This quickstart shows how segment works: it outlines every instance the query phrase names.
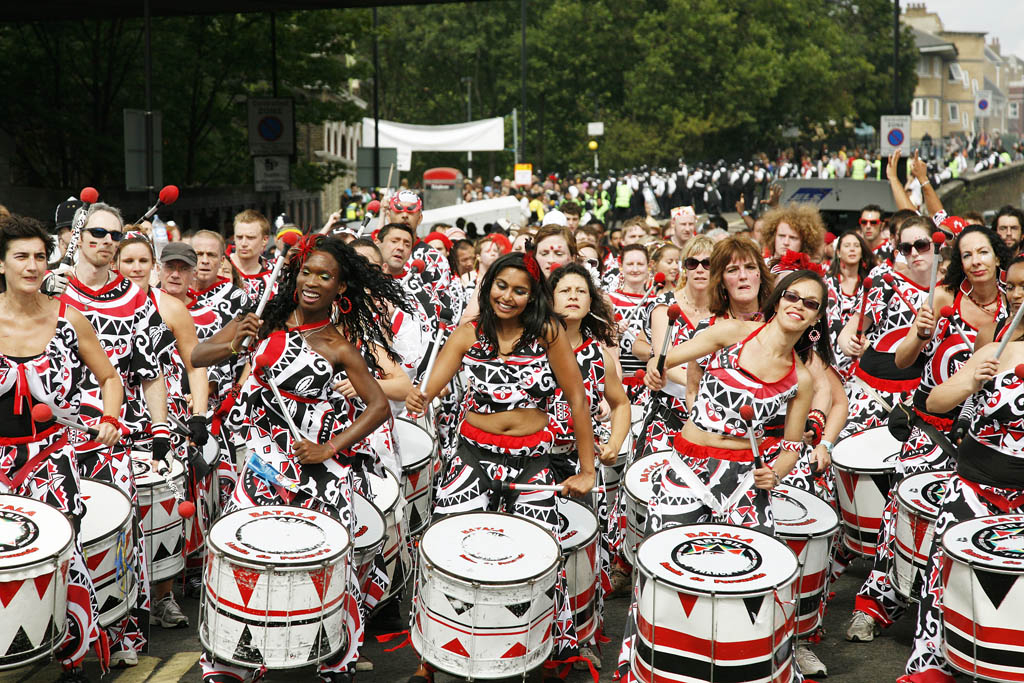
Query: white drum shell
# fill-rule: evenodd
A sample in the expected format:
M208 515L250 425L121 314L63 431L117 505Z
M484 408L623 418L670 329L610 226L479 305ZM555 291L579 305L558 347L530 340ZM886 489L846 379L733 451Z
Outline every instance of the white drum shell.
M625 506L627 521L624 538L623 552L630 564L635 564L636 549L645 538L648 507L653 495L653 486L652 481L655 475L669 465L669 459L662 453L654 453L636 461L626 469L623 485L625 489Z
M566 575L566 587L578 639L581 644L587 643L596 632L599 622L596 606L597 590L601 590L598 579L598 521L593 512L580 502L559 497L556 502L561 524L559 538Z
M852 435L837 443L833 452L833 466L835 470L837 495L845 532L842 542L853 552L866 557L873 557L876 551L883 512L891 489L902 444L890 435L886 427L876 427Z
M906 599L917 601L917 591L923 580L928 560L933 549L935 524L941 500L930 500L939 492L934 489L941 485L941 492L944 496L944 485L952 475L951 471L917 473L906 478L897 486L896 493L897 506L893 558L889 573L889 579L895 591Z
M81 527L81 540L88 570L93 581L99 608L98 620L101 626L109 626L120 621L136 601L138 589L138 578L130 566L131 549L133 545L133 511L131 502L123 491L112 485L84 477L81 481L81 496L86 510Z
M139 508L145 540L145 545L148 561L150 582L155 583L174 578L183 572L185 565L185 524L178 512L178 503L171 489L160 475L150 469L149 460L138 459L133 453L133 459ZM183 465L175 458L168 458L171 468L171 478L181 491L185 492L186 478Z
M405 515L405 502L402 496L399 481L391 472L384 470L384 478L371 474L366 474L371 492L373 505L384 515L386 529L383 555L385 566L389 581L389 589L378 604L378 608L384 604L400 592L411 573L412 559L407 541L408 537Z
M369 571L376 555L382 551L386 540L386 524L383 514L364 496L355 492L354 497L355 530L354 539L354 553L353 562L359 586L365 595L369 586L368 581L370 577Z
M437 447L435 442L428 432L418 425L408 420L402 418L395 420L394 437L401 456L401 480L403 496L406 502L406 515L410 534L418 536L429 524L430 520L434 457Z

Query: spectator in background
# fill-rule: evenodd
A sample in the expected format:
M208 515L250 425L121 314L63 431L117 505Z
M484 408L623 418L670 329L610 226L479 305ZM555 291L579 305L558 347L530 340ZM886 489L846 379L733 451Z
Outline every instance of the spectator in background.
M815 207L805 204L789 204L789 205L771 210L764 217L765 224L763 234L765 251L769 261L784 256L787 251L796 251L805 253L814 261L819 254L823 244L825 229L820 214Z
M999 210L993 223L993 228L1014 256L1021 251L1022 227L1024 223L1024 212L1010 205L1006 205Z

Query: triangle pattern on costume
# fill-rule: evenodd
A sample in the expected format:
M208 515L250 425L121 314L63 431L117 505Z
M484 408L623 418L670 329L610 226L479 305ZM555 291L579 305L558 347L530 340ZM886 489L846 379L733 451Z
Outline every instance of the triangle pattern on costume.
M250 570L242 567L232 566L232 570L237 588L245 606L247 606L258 581L261 575L258 570Z
M469 658L469 653L457 638L456 638L441 646L443 649L463 657Z
M252 635L246 624L243 630L235 649L234 653L234 657L241 661L257 664L263 664L263 659L262 654L257 647L252 646Z
M761 595L747 598L742 598L752 624L756 623L757 616L761 609L766 596Z
M975 570L974 573L978 583L984 591L995 608L998 609L1005 598L1018 579L1018 575L1014 574L1005 574L980 570Z

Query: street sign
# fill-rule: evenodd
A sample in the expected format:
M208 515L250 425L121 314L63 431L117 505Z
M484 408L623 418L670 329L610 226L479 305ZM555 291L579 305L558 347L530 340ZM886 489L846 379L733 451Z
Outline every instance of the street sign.
M124 148L125 170L125 189L129 191L147 190L146 176L145 111L138 109L124 109ZM154 170L153 187L158 188L163 187L162 164L162 117L160 111L153 111L153 144Z
M279 191L286 191L290 189L289 161L288 156L258 156L253 158L254 164L254 183L256 192Z
M604 122L589 122L587 125L587 132L588 136L592 137L599 136L603 136L604 132Z
M357 147L357 184L363 187L375 187L373 170L374 152L374 147ZM393 147L389 148L381 147L379 151L379 183L381 187L387 183L390 168L392 164L398 165L398 149ZM392 185L397 187L398 179L398 173L392 173Z
M991 117L992 101L992 90L978 90L975 96L975 116L979 118L987 118Z
M290 156L294 154L295 145L293 103L291 98L248 98L248 126L250 154L254 156Z
M514 182L515 186L528 187L532 185L532 163L517 163L514 167Z
M888 156L899 149L904 159L910 156L911 119L910 115L881 115L880 128L881 155Z

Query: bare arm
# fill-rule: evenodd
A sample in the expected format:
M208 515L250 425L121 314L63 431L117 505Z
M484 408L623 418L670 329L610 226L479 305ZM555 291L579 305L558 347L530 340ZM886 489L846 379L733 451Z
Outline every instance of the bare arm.
M938 414L944 414L959 406L971 395L977 392L986 380L994 376L997 370L996 363L992 360L999 345L992 343L978 350L952 377L933 388L927 399L926 406L928 411Z
M944 210L941 200L932 186L927 174L927 165L919 157L916 149L913 153L911 161L911 170L912 174L918 181L921 187L926 209L928 216L932 216L939 212Z
M407 409L411 414L421 415L433 399L449 383L461 366L463 357L472 346L476 338L476 327L471 323L463 323L451 335L436 357L433 369L430 375L427 387L414 386L409 392L406 398Z
M813 380L805 367L801 364L798 368L799 383L796 396L790 400L786 412L786 419L784 433L785 440L801 443L814 391ZM755 484L758 488L769 489L774 488L776 474L780 480L789 474L799 457L799 452L784 448L772 465L763 467L755 471Z
M614 464L630 429L631 416L630 403L621 382L619 373L609 351L605 348L604 352L605 364L605 397L611 408L611 434L607 444L602 448L601 461L606 464Z
M245 317L240 320L236 319L229 322L209 339L199 344L193 349L190 360L194 367L206 367L218 364L237 354L245 337L253 337L253 344L262 321L252 313L248 313Z
M162 307L161 316L167 324L173 334L188 377L190 390L192 397L193 415L203 415L207 412L209 395L209 387L207 373L204 368L192 366L191 354L198 344L198 340L194 323L188 310L179 300L165 295L162 299Z
M890 156L887 168L887 174L894 201L898 209L905 209L917 212L917 208L913 203L898 178L898 168L901 154L899 148Z

